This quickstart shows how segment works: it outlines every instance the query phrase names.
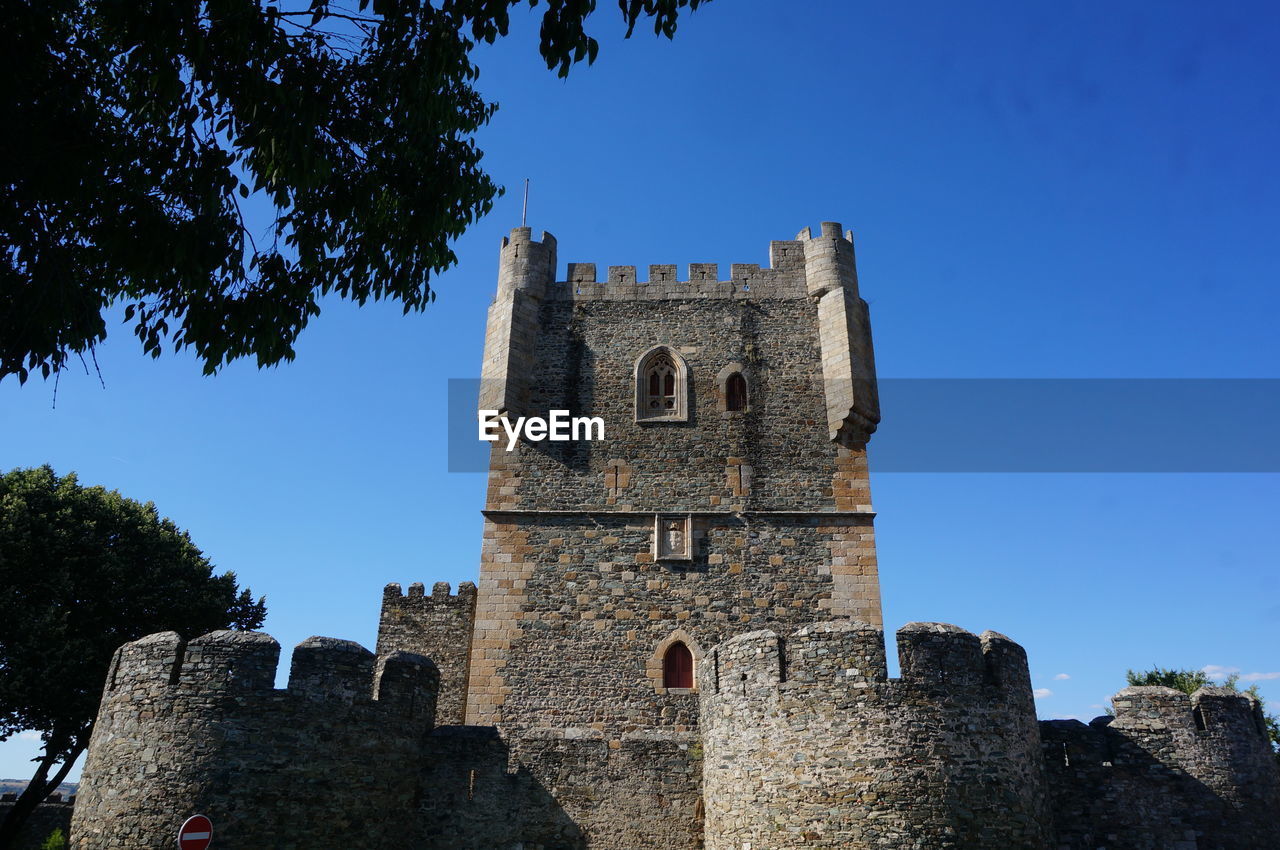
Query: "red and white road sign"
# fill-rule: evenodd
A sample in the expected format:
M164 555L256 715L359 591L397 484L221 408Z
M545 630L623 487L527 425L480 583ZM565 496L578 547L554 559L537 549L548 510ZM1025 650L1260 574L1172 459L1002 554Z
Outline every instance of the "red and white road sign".
M210 819L203 815L194 815L186 820L180 828L178 838L178 847L182 850L205 850L210 846L212 838L212 825Z

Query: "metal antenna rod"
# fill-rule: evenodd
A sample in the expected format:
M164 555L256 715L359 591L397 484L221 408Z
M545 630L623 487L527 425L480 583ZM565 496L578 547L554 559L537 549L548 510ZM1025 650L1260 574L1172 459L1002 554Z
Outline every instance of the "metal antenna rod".
M524 197L522 211L522 222L521 226L523 227L527 225L527 212L529 188L529 178L525 178Z

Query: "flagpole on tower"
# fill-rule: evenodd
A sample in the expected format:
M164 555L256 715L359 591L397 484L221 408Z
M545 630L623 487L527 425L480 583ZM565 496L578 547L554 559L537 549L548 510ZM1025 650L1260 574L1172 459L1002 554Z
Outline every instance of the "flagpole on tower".
M527 226L527 212L529 188L529 178L525 179L523 207L522 208L522 220L521 225L522 227Z

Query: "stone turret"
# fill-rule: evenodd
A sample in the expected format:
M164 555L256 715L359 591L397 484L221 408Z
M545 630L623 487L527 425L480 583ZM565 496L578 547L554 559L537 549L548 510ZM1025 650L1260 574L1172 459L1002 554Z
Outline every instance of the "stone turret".
M406 596L398 583L388 583L384 589L377 641L377 652L380 657L398 651L407 651L431 658L439 670L441 683L435 721L437 726L462 724L465 719L467 689L476 599L476 585L471 582L462 582L454 595L447 582L436 582L428 595L422 583L411 583Z
M1165 687L1129 687L1114 696L1115 717L1100 717L1088 725L1074 720L1045 721L1039 724L1059 846L1073 850L1088 850L1106 842L1111 835L1125 836L1124 847L1248 848L1280 847L1280 822L1275 818L1280 798L1280 773L1266 733L1260 705L1253 697L1217 687L1205 687L1190 695Z
M489 309L482 369L480 408L496 410L505 415L519 416L527 409L529 387L528 382L538 331L539 306L554 281L556 262L556 240L546 232L541 242L534 241L530 227L514 228L501 245L498 291Z
M185 643L173 632L155 634L121 647L113 660L83 774L73 822L71 846L82 849L140 850L172 845L179 825L190 815L201 812L213 820L221 847L277 847L285 843L321 847L391 847L404 827L384 815L397 808L407 811L415 799L421 756L434 714L439 675L431 661L398 651L379 659L353 642L312 637L295 648L287 690L273 689L280 645L271 637L260 633L217 631Z
M868 307L859 294L852 231L842 233L838 222L822 222L819 236L814 236L810 227L796 236L803 246L806 284L810 296L817 301L823 377L827 406L827 425L830 438L861 444L866 442L881 421Z
M701 692L707 849L795 847L862 848L911 846L985 848L1043 848L1048 847L1041 766L1026 656L1016 644L990 631L979 637L945 624L911 623L897 633L902 678L888 679L881 631L849 620L807 626L784 639L768 629L736 637L711 650L714 680Z

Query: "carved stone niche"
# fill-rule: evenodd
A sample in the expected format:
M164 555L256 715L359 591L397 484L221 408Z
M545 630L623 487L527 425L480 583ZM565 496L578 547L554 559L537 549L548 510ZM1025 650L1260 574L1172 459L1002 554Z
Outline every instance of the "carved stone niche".
M659 514L655 516L654 533L654 558L660 561L678 561L691 560L693 555L692 516L687 515Z

